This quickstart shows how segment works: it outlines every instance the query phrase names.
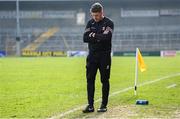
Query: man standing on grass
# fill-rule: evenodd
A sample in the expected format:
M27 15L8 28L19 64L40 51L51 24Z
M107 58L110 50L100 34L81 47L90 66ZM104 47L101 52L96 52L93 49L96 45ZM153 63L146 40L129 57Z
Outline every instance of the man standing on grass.
M111 42L114 25L112 21L108 18L103 15L103 8L101 4L99 3L94 3L91 7L90 11L91 13L92 19L88 21L83 37L83 42L88 43L89 53L87 57L86 64L86 69L87 87L88 103L87 107L83 110L84 113L93 112L94 112L94 101L95 83L95 79L98 68L99 69L101 77L102 89L102 102L100 108L96 111L101 112L106 112L107 110L108 99L109 93L110 84L109 83L110 74L111 62Z

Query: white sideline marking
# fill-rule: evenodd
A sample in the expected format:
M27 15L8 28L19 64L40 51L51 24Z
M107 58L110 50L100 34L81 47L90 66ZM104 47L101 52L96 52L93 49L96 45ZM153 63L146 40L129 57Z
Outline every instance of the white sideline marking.
M172 84L166 87L167 89L172 88L178 85L176 84Z
M175 73L177 74L173 74L159 78L151 81L145 82L137 86L139 87L150 84L163 80L174 77L179 76L180 76L180 73ZM81 105L83 106L79 106L73 109L60 114L55 116L50 117L49 119L58 119L63 117L69 114L82 109L82 108L86 106L87 105ZM134 86L130 87L114 92L108 96L111 97L121 93L126 92L134 88ZM101 98L100 98L96 100L95 99L95 103L101 101Z

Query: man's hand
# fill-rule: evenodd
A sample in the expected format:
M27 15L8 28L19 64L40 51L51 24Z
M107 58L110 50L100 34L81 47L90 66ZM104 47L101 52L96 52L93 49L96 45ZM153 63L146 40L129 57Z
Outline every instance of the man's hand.
M93 32L92 31L89 35L89 37L93 37L94 38L95 37L95 33Z

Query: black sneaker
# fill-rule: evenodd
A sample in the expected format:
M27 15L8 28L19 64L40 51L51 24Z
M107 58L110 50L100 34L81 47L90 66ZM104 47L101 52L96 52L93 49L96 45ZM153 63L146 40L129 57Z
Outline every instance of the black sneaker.
M102 104L100 107L101 108L98 108L97 112L106 112L107 111L107 107Z
M81 112L86 113L94 112L94 107L90 105L87 105L85 109Z

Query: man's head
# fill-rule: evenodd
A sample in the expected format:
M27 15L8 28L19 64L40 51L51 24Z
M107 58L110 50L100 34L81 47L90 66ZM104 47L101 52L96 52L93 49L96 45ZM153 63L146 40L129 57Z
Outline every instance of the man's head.
M103 19L104 15L103 17L103 6L99 3L94 3L91 7L90 12L93 19L97 22L98 22Z

